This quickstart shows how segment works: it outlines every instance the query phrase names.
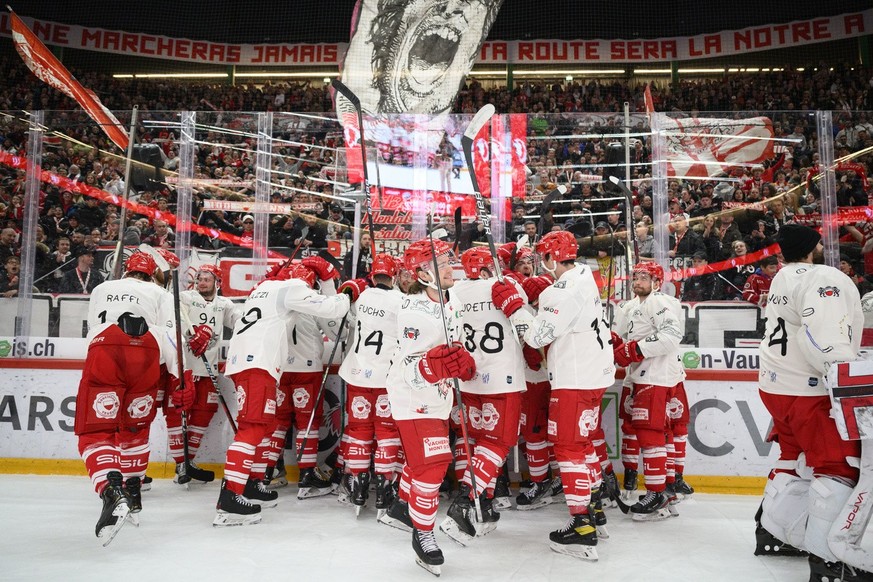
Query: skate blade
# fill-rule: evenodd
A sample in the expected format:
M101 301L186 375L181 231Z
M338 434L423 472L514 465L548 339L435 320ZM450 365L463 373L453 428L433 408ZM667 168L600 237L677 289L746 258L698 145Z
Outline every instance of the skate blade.
M387 515L387 509L377 509L377 521L382 521L384 517L388 516Z
M425 570L436 577L440 577L441 573L441 567L438 565L429 565L424 563L420 558L416 558L416 563Z
M603 509L609 509L618 508L618 503L611 499L606 498L602 499L602 505Z
M133 526L138 527L140 526L139 512L135 513L129 513L127 517L127 518L131 523Z
M596 530L598 539L609 539L610 536L609 531L606 525L596 525Z
M412 527L409 526L402 521L391 517L387 514L387 510L383 510L386 511L385 515L377 520L381 523L388 526L408 533L412 533Z
M554 542L550 542L550 548L557 553L567 555L588 561L596 562L599 558L596 548L597 547L577 544L571 544L565 545Z
M637 501L632 498L638 492L635 490L623 490L620 495L620 497L623 501L628 502L632 501L634 502Z
M448 517L440 524L439 529L451 539L462 547L466 547L473 538L473 537L465 532L461 531L457 523L451 518Z
M269 509L274 508L278 506L279 502L278 498L274 500L266 501L262 500L258 500L246 498L251 504L256 505L260 505L262 509Z
M670 515L670 517L679 517L679 513L678 509L675 504L671 504L665 509L667 509Z
M141 492L145 492L150 491L152 487L152 483L142 483L141 486Z
M262 515L260 513L248 515L240 515L219 511L214 519L213 524L214 527L228 527L246 525L251 525L260 523L262 519Z
M273 490L278 489L284 487L288 485L288 480L283 477L279 478L275 478L268 484L264 486L268 490Z
M539 509L555 503L555 500L551 497L544 497L539 500L527 505L517 504L516 509L520 511L527 511Z
M474 526L476 530L476 537L483 537L496 530L497 528L497 523L495 522L479 523L481 522L474 522Z
M660 521L671 518L671 514L669 510L665 508L663 508L651 513L633 513L632 517L633 521L642 522L649 522Z
M101 546L106 547L111 543L126 521L129 514L129 506L125 503L121 503L115 507L112 515L117 518L115 524L104 526L96 536L103 542Z
M512 509L512 505L511 501L509 497L495 497L493 501L493 506L497 511L503 511Z
M330 488L322 488L310 487L308 488L303 488L298 490L297 497L300 500L324 496L331 494Z
M361 512L364 507L363 505L355 505L355 514L356 518L360 516Z

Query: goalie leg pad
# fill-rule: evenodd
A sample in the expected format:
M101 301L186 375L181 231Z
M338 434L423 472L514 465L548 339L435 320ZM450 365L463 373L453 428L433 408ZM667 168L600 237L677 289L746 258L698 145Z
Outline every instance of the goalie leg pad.
M812 481L809 491L809 517L802 547L814 555L831 562L839 561L828 545L828 538L833 525L843 509L851 495L853 488L840 481L827 477L818 477Z
M800 548L804 540L808 514L810 481L789 473L777 473L773 479L769 480L765 488L761 523L768 532L778 539Z

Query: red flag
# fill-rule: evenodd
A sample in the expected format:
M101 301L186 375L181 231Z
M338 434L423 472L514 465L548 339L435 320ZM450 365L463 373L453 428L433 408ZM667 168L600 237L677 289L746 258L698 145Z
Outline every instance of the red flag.
M477 134L473 142L472 153L474 167L467 170L475 173L481 195L485 198L490 198L491 194L491 152L490 123L485 123Z
M359 125L357 114L354 112L343 112L341 117L346 147L346 163L348 175L348 182L351 184L357 184L364 181L363 155L362 149L364 145L361 139L361 131Z
M511 145L512 163L511 171L512 171L513 190L512 195L516 197L524 198L527 179L526 171L528 159L527 150L527 116L524 114L510 114Z
M654 108L653 99L651 94L650 85L646 84L644 95L646 113L650 115L654 112Z
M72 98L95 120L114 143L124 151L128 147L128 136L118 120L103 105L94 93L82 86L15 13L10 11L13 41L16 49L30 70L42 81Z

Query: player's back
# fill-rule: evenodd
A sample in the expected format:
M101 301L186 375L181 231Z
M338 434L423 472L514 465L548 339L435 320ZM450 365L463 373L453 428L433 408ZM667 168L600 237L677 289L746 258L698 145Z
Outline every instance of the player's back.
M362 292L354 306L356 319L351 344L339 372L342 378L353 385L365 387L385 387L389 368L398 344L397 315L403 295L399 290L374 287Z

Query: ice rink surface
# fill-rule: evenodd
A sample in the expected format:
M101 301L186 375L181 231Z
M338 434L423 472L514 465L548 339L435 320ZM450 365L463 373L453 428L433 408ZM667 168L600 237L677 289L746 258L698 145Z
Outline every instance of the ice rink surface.
M152 490L144 493L140 527L127 523L109 547L103 548L93 532L101 504L86 477L0 475L0 579L7 581L135 579L153 581L190 579L215 580L349 579L357 581L436 580L415 564L410 534L376 523L374 508L366 508L356 520L353 509L339 504L333 495L299 502L294 484L281 489L278 508L264 510L263 522L252 526L216 528L211 525L219 488L218 482L190 487L187 491L168 480L155 480ZM553 580L724 582L803 581L809 577L805 558L754 557L754 515L760 499L753 496L698 494L679 505L680 517L656 523L635 523L616 509L607 510L611 537L598 543L599 561L595 564L551 552L547 533L564 525L568 516L563 502L533 512L504 511L497 530L464 549L440 532L436 536L445 556L441 580L480 581L516 580L526 582ZM443 519L449 503L442 500L437 525Z

